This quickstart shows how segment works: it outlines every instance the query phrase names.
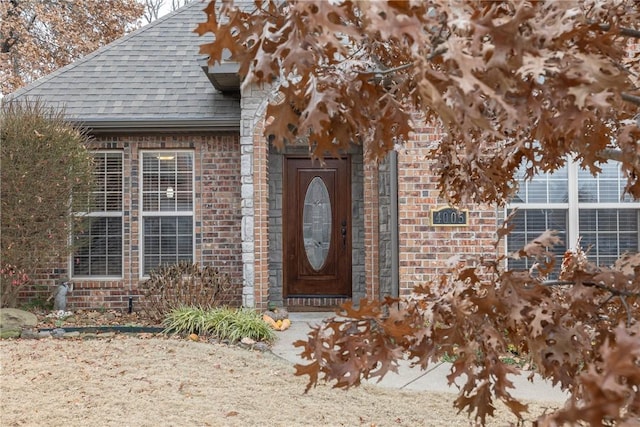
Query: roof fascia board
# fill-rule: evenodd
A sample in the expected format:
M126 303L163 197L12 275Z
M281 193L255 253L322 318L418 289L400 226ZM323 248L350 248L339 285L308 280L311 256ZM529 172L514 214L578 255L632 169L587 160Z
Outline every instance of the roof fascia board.
M120 133L125 132L135 133L148 132L195 131L215 131L219 132L240 130L240 124L238 120L223 120L201 119L179 120L135 120L89 119L81 120L70 118L69 120L82 127L101 133L116 132Z

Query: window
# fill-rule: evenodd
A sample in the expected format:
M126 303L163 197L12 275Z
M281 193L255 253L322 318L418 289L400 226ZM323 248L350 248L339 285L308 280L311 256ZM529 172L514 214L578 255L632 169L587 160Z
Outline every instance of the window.
M563 244L553 248L552 252L561 256L568 247L574 247L580 236L582 249L590 248L589 255L590 260L598 265L610 265L624 252L637 252L640 248L639 243L640 203L633 203L629 195L623 195L625 180L616 161L602 165L602 171L596 178L572 163L552 174L541 175L528 182L521 181L520 190L508 206L508 214L514 207L519 208L513 221L515 227L507 239L507 252L515 251L548 229L554 229L558 231ZM529 268L531 260L509 260L509 268ZM561 258L556 260L556 268L560 267Z
M579 222L578 227L584 249L591 245L590 258L599 265L612 265L625 251L634 252L639 251L639 233L640 203L633 203L629 194L623 195L625 180L617 163L613 162L602 166L602 173L595 178L586 171L578 170L578 214Z
M143 218L142 233L143 252L142 259L142 273L145 277L151 271L160 266L174 264L180 261L193 261L193 153L181 151L143 152L141 157L142 167L142 214Z
M122 152L97 152L93 154L94 160L94 174L95 186L91 196L90 213L76 213L81 219L81 225L74 234L75 249L72 264L72 276L77 277L122 277L123 215L123 163Z

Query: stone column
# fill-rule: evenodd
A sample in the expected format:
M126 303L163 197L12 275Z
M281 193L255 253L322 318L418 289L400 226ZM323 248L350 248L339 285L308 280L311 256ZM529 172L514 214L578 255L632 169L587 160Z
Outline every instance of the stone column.
M266 106L268 90L251 85L241 88L241 118L240 133L241 167L241 207L242 221L241 228L243 275L242 304L246 307L256 307L255 294L255 257L254 224L255 215L254 196L254 130L257 122L261 120Z

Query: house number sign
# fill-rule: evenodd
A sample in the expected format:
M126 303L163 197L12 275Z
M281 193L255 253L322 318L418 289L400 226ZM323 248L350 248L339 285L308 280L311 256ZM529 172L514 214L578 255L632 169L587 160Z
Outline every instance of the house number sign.
M445 207L435 210L431 210L431 224L434 226L468 226L468 210L459 210L449 207Z

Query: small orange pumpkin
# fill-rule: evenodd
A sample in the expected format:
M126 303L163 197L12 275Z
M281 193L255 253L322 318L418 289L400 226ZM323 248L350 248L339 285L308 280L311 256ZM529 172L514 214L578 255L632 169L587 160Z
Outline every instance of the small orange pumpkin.
M280 328L281 331L283 331L289 328L291 324L291 322L288 318L283 320L282 319L282 324Z
M265 314L263 316L263 321L264 321L270 326L274 329L278 330L279 328L277 324L274 320L274 319L269 316Z

